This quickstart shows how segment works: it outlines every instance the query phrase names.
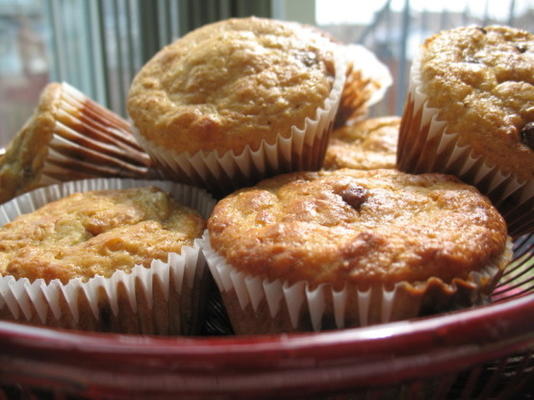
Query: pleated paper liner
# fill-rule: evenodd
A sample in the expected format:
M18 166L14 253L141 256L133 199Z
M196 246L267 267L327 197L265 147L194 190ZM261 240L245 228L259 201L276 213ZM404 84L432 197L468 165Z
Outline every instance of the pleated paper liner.
M373 53L362 46L358 45L346 45L342 47L344 54L347 59L347 76L335 122L335 128L350 124L365 116L368 112L369 107L382 100L387 90L391 85L393 81L391 75L387 66L380 62Z
M420 74L420 59L416 58L412 66L410 88L401 123L397 153L397 165L400 170L411 173L438 172L452 174L457 176L467 183L475 186L490 199L507 221L509 233L515 237L534 231L534 180L523 181L513 174L505 171L500 167L487 161L483 155L477 154L467 145L462 145L460 141L460 133L449 131L446 122L438 120L439 109L430 107L428 103L428 96L423 92Z
M314 288L304 281L291 284L281 280L270 281L259 277L249 276L230 265L211 247L207 230L203 236L201 243L209 268L218 287L228 315L236 334L265 334L302 331L313 331L364 326L411 318L432 313L456 309L486 302L501 273L512 257L512 242L508 241L503 255L493 262L477 271L472 271L466 279L457 278L448 284L437 277L432 277L425 281L413 283L404 281L396 284L391 288L379 284L368 287L359 287L348 282L340 291L327 284L322 284Z
M200 151L192 155L187 152L177 153L150 143L137 133L137 139L151 156L158 168L167 179L186 183L205 188L214 194L221 195L227 194L239 188L250 185L266 177L286 172L302 170L318 170L322 165L330 133L338 107L345 80L346 64L344 57L338 56L336 60L336 74L332 89L329 96L325 100L322 107L318 108L313 119L306 118L301 127L292 126L290 136L286 138L279 134L274 143L267 143L264 139L257 150L247 146L239 155L230 150L221 155L216 151L204 152Z
M26 278L16 279L10 276L0 277L0 318L47 326L87 330L150 334L191 334L198 333L206 298L207 271L197 238L192 246L184 246L179 254L170 252L166 261L153 260L149 268L139 265L133 266L130 272L117 271L110 277L96 276L89 279L72 279L65 284L56 279L47 283L42 278L31 282ZM38 189L18 197L0 207L0 223L5 224L21 214L30 212L47 203L77 192L108 189L120 189L133 187L156 186L169 193L180 203L195 209L205 218L210 214L215 202L206 192L189 186L163 181L120 179L93 179L66 183Z
M53 135L49 145L48 157L43 168L41 180L44 185L63 181L97 177L120 177L146 179L155 178L159 175L151 168L152 162L147 153L141 149L131 132L131 126L128 122L104 107L98 104L68 84L62 83L59 89L61 91L55 114L55 125Z

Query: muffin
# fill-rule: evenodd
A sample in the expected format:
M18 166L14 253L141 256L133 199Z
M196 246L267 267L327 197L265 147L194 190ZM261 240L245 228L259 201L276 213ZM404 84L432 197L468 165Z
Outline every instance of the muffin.
M335 117L334 128L352 124L366 115L369 111L369 107L382 100L387 90L391 85L393 81L388 67L377 59L373 53L363 46L354 44L345 44L341 42L328 32L311 25L303 25L306 27L314 30L338 46L340 51L346 59L347 65L345 83L342 92L339 107Z
M342 127L337 129L332 132L326 152L323 169L332 170L344 168L365 169L396 168L396 153L400 122L400 117L394 116L389 116L365 120L352 125Z
M208 214L213 202L207 195L194 188L158 181L108 180L103 179L77 182L36 190L2 205L2 214L9 220L0 229L0 317L57 327L116 332L165 334L187 334L196 332L202 306L203 290L205 283L205 264L196 241L204 230L205 220L199 213ZM197 211L183 204L195 207Z
M301 331L360 326L402 319L484 302L505 265L511 258L511 245L504 220L490 202L473 187L462 183L455 177L439 174L410 175L394 170L341 170L286 174L263 181L256 186L238 191L219 202L208 220L208 228L202 241L208 264L218 286L235 331L241 334Z
M508 27L492 26L484 28L471 26L442 32L427 39L411 68L411 86L401 125L398 150L398 166L401 170L414 173L438 171L456 175L466 182L477 186L482 193L487 194L506 219L511 234L516 235L532 231L534 224L534 151L532 138L534 118L534 35L528 32Z
M344 45L341 50L347 59L347 77L343 91L338 111L335 120L335 128L350 125L367 115L369 107L380 101L384 96L387 90L392 83L392 78L387 66L381 63L376 56L364 47L359 45Z
M252 17L241 19L231 19L204 26L184 36L161 50L142 68L133 81L128 96L128 111L137 129L138 137L143 146L154 159L167 178L203 186L214 192L228 192L234 188L249 184L265 176L286 171L320 168L329 134L338 106L346 75L346 66L338 46L314 30L299 24Z
M151 168L151 159L138 145L132 134L130 125L122 118L94 102L66 83L50 83L44 89L34 113L7 146L4 156L0 160L0 204L20 194L38 187L60 182L95 177L114 177L147 178L157 176Z

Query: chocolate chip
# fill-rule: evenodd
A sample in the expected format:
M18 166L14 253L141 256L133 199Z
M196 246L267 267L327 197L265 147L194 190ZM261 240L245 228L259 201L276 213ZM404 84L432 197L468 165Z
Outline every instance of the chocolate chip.
M522 128L520 134L521 138L521 142L527 146L531 149L534 150L534 122L529 122Z
M340 195L344 202L348 204L353 208L358 211L360 210L362 204L366 201L368 196L368 192L366 188L361 186L355 185L349 187L341 192Z
M525 53L527 49L527 46L524 44L519 44L515 46L517 50L521 53Z
M483 34L487 34L487 31L482 27L478 27L477 25L476 29L480 30Z

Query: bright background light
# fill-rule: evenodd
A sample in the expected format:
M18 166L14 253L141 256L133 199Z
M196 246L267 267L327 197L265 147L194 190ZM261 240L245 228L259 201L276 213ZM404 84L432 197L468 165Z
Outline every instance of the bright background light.
M316 20L318 25L345 24L367 24L373 19L374 13L382 8L386 3L386 1L361 0L356 1L340 0L316 0ZM484 18L487 11L488 18L501 21L506 21L509 15L511 0L435 0L431 1L425 0L412 0L409 7L414 11L444 12L442 11L461 13L467 10L472 17ZM524 13L529 8L534 7L534 0L515 0L515 15ZM399 12L405 7L405 0L392 0L391 5L391 10Z

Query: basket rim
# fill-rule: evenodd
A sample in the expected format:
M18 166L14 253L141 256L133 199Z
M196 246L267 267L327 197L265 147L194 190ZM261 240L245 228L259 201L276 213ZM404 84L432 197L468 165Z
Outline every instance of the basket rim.
M534 292L518 298L465 310L460 310L433 316L363 327L329 331L271 335L184 337L159 336L90 332L33 326L16 322L0 321L0 349L6 354L25 350L37 352L54 352L56 358L64 354L83 354L97 360L104 355L128 356L134 362L156 358L161 359L184 357L201 361L209 357L211 364L229 364L227 357L231 355L247 356L260 353L274 358L303 357L316 353L319 357L327 359L345 359L350 356L346 350L356 350L363 359L372 354L407 354L422 353L435 347L461 346L477 343L479 348L509 346L519 349L534 346L534 319L525 317L534 310ZM242 364L243 359L235 359L229 363L236 366Z
M254 336L186 338L80 332L30 326L17 323L0 321L0 382L50 387L57 391L97 396L113 394L112 398L129 398L130 394L174 398L178 395L192 395L206 397L235 396L242 398L279 396L281 389L286 396L298 396L391 385L438 376L445 379L461 371L488 361L534 350L534 318L525 318L534 308L534 293L519 298L472 309L425 318L329 332Z
M467 310L462 310L429 317L337 331L272 335L188 338L182 337L164 337L73 331L26 325L20 323L0 321L0 384L16 384L51 389L58 393L82 395L95 398L129 399L134 392L138 398L251 398L269 398L310 396L328 393L343 393L372 388L378 390L407 382L421 382L425 379L437 379L446 386L460 371L481 371L479 367L489 362L500 372L515 355L520 355L520 366L529 361L534 353L534 318L530 318L534 309L534 293L521 297Z

